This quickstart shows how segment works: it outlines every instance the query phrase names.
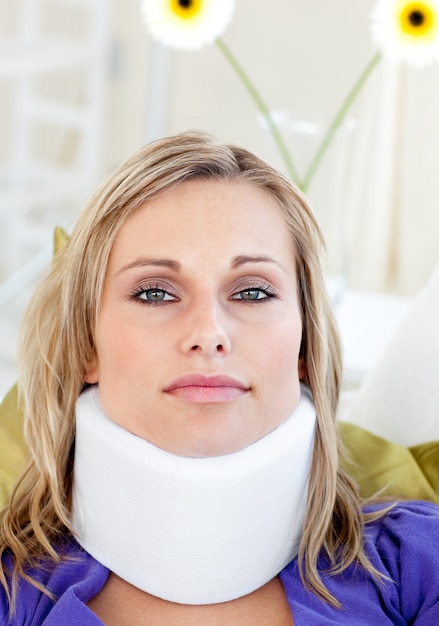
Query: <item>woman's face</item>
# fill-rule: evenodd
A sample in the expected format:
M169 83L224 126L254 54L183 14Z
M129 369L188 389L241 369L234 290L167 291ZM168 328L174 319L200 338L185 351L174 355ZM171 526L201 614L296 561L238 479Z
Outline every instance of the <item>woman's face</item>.
M294 250L279 207L269 194L246 183L218 181L187 181L142 205L121 228L110 255L96 331L96 358L87 372L86 382L98 383L102 408L111 419L126 429L168 451L185 456L213 456L232 453L258 440L284 421L296 407L300 394L299 380L303 373L299 359L302 325L298 299Z

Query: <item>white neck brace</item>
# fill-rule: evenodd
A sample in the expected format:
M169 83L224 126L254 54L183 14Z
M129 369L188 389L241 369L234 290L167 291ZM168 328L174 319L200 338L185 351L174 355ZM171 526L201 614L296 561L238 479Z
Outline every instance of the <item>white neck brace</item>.
M83 393L77 402L72 525L74 534L81 546L103 565L133 585L157 597L183 604L209 604L229 601L254 591L276 576L298 553L305 510L308 476L311 464L315 424L315 412L309 391L303 385L301 400L291 417L261 440L236 453L219 457L199 458L181 457L167 452L123 429L106 417L100 408L98 390L94 386Z

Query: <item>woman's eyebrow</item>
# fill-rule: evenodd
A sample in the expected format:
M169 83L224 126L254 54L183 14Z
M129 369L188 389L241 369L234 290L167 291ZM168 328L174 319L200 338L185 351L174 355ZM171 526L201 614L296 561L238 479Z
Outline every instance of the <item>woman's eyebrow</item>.
M177 272L181 271L181 263L172 259L149 257L140 257L123 266L116 274L116 276L130 269L150 266L159 267L165 267ZM267 263L274 264L280 268L285 272L287 271L281 263L275 259L267 255L258 255L254 256L248 255L239 255L232 260L231 267L234 271L235 270L248 263Z
M161 267L165 267L177 272L181 270L181 264L175 260L163 258L139 257L121 268L116 274L116 276L128 270L135 268L139 268L148 266Z
M269 263L274 264L280 268L285 272L287 272L286 268L277 260L267 255L250 256L246 255L241 255L234 258L231 265L232 269L237 269L244 265L248 263Z

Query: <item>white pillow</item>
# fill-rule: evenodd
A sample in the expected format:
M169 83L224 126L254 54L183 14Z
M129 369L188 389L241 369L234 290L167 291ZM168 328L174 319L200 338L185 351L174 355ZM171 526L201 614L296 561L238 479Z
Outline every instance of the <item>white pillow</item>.
M414 300L395 332L374 369L369 373L350 404L346 417L349 421L393 442L408 446L439 440L439 265L427 285Z

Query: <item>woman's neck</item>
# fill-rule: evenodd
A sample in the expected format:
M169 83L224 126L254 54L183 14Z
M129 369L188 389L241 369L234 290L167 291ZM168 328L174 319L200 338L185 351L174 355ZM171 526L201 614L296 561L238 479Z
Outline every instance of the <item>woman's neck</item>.
M244 597L223 603L211 605L181 605L157 598L131 585L112 573L102 591L88 603L88 607L108 626L161 626L165 625L170 626L231 626L268 626L293 626L292 616L281 581L276 577L259 589Z

